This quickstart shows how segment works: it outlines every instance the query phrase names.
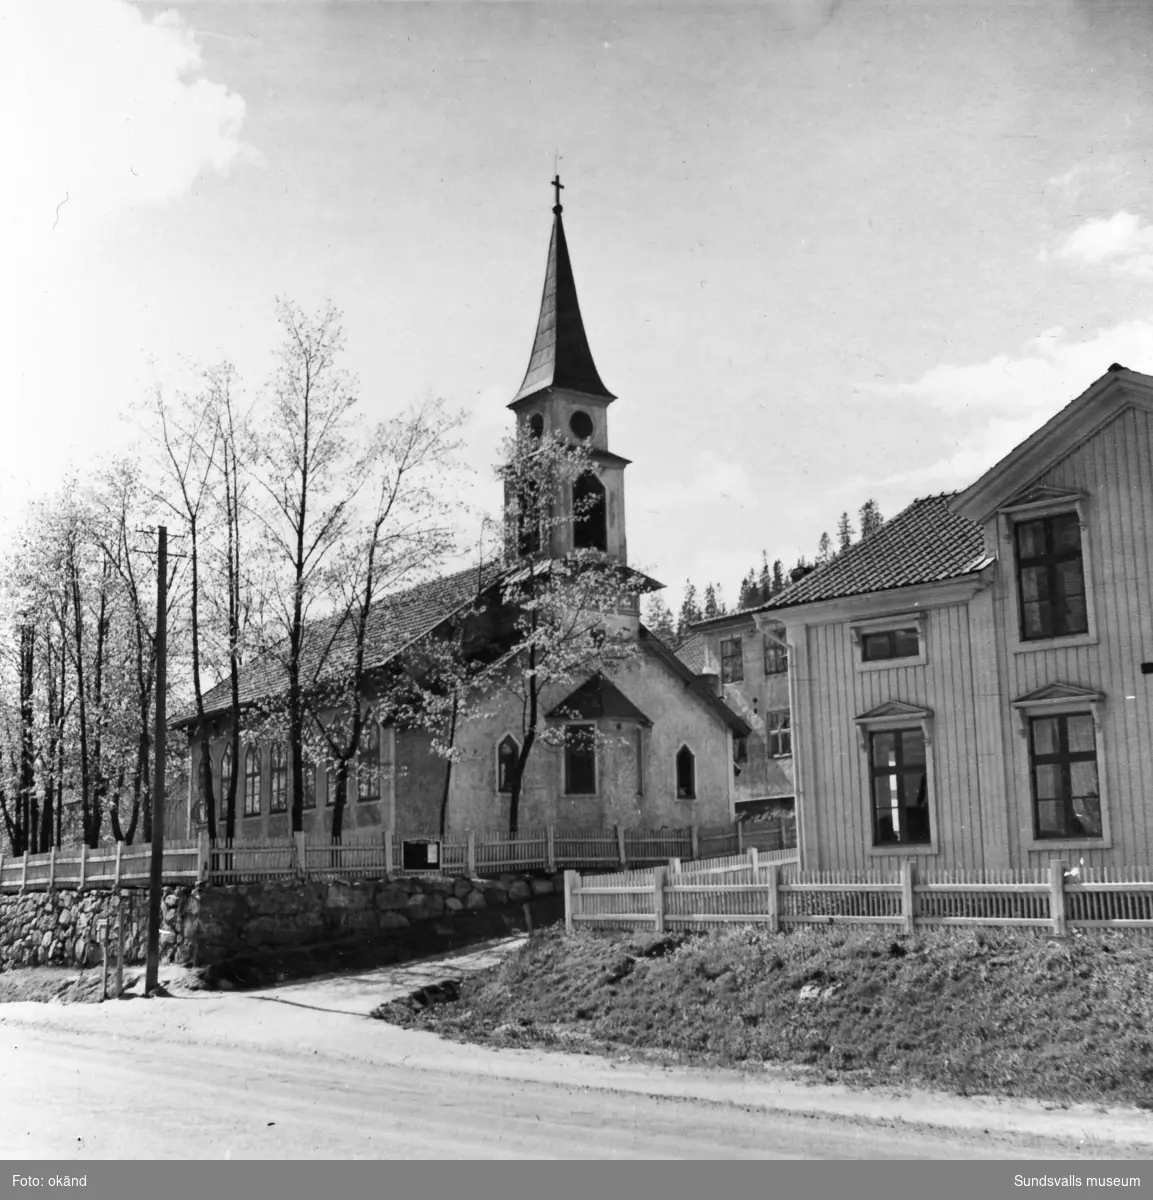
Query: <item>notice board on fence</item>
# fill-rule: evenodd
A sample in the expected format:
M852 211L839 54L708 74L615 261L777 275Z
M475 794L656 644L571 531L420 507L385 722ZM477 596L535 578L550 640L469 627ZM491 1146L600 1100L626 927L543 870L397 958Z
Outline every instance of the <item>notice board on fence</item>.
M402 868L406 870L420 870L440 867L440 845L438 841L430 839L403 840L402 847Z

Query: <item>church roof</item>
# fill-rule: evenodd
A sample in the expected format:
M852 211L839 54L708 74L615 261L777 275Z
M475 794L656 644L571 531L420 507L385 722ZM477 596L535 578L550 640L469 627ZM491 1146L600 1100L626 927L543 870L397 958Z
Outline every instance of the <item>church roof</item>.
M502 564L492 563L451 574L379 599L370 610L365 640L365 672L377 669L497 584L508 571ZM353 672L356 644L354 620L351 615L343 614L307 622L305 643L301 655L301 681L306 688ZM240 676L240 702L243 706L280 696L288 690L288 675L283 655L274 647L242 668ZM230 680L227 676L203 696L206 717L226 711L231 703ZM171 724L177 728L196 720L195 711L180 714Z
M599 675L594 675L582 684L546 715L550 719L577 719L592 720L601 719L634 720L650 726L652 721L610 681Z
M616 398L604 385L595 366L583 324L561 215L562 207L559 203L554 206L554 220L548 253L545 279L537 328L525 378L509 407L547 388L561 388L611 400Z

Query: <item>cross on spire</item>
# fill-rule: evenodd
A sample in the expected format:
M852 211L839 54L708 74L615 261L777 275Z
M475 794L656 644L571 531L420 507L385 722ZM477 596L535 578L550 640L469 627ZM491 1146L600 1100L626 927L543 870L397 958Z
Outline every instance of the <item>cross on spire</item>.
M555 202L553 210L554 215L562 213L562 206L560 200L560 192L564 186L560 181L558 173L551 182L555 192Z

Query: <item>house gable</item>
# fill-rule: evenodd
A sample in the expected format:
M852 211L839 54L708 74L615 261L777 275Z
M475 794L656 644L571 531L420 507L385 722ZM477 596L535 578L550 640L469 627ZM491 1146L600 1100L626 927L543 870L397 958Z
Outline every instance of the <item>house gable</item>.
M958 515L981 525L996 512L1035 490L1037 502L1045 499L1044 492L1061 490L1036 486L1039 479L1059 461L1070 454L1132 406L1153 412L1153 377L1115 365L1032 435L1016 447L974 483L951 501L950 508Z

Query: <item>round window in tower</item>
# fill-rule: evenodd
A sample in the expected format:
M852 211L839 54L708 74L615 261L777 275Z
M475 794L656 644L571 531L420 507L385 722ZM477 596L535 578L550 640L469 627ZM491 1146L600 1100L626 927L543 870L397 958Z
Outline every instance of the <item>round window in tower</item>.
M528 422L529 430L533 436L538 438L542 436L544 428L544 419L541 413L533 413L529 418Z
M572 433L581 440L591 437L594 431L593 419L586 412L578 410L572 414L569 424Z

